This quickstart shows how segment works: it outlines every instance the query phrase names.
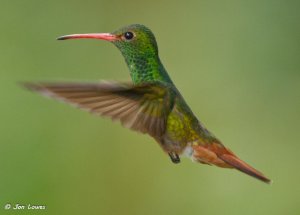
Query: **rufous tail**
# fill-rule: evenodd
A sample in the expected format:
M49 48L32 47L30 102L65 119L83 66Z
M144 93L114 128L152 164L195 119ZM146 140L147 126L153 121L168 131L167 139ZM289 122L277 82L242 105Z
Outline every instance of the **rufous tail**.
M271 180L269 179L260 172L249 165L234 155L228 154L220 154L222 155L218 155L218 157L228 164L242 172L243 172L249 175L262 181L267 183L271 183Z
M252 167L248 164L240 159L232 152L220 143L216 141L216 143L209 144L205 146L198 145L194 145L193 148L194 149L193 158L198 161L202 163L208 164L212 164L220 167L227 168L234 168L240 171L260 180L264 182L269 183L272 181L269 179L260 172Z

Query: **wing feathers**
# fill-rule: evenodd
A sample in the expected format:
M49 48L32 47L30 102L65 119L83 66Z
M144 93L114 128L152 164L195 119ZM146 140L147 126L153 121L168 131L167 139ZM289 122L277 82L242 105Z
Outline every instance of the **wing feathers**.
M172 105L172 101L169 88L160 84L152 84L133 86L115 82L103 82L94 84L70 83L42 83L38 84L30 83L24 84L27 88L40 93L46 96L55 98L70 103L74 104L80 108L89 110L90 112L104 116L108 116L113 120L119 120L123 125L132 129L143 133L147 133L153 136L158 137L164 134L166 127L166 121Z

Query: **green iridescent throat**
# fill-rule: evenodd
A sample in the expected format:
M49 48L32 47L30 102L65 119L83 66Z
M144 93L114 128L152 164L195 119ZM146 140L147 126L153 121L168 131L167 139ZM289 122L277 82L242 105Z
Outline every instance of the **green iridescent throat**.
M129 40L124 39L118 40L113 42L123 55L128 66L132 80L134 84L139 84L147 82L160 81L165 82L172 83L170 78L160 60L158 54L158 49L157 45L156 40L153 34L149 29L144 26L140 25L132 25L112 33L122 38L125 32L132 32L136 36Z
M124 56L129 69L130 70L130 74L134 84L138 84L147 82L160 81L165 82L172 83L171 79L170 78L160 60L158 56L150 58L144 57L130 58L126 58L126 56Z

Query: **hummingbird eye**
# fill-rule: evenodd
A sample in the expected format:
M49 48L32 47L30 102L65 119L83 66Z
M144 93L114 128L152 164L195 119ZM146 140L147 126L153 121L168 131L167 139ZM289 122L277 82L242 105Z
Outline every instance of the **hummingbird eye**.
M126 40L131 40L134 36L135 35L131 32L126 32L125 31L124 36Z

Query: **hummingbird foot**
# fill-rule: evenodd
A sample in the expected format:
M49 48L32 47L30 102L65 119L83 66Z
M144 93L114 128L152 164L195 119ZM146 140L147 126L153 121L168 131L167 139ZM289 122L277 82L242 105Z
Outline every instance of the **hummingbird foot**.
M174 164L176 164L180 163L180 158L178 154L173 152L169 152L171 153L168 153L171 160Z

